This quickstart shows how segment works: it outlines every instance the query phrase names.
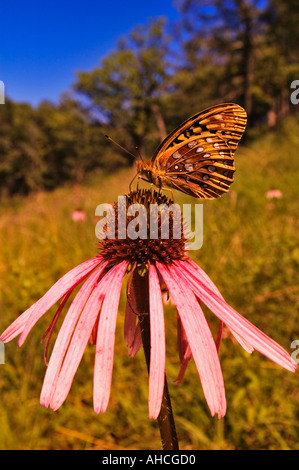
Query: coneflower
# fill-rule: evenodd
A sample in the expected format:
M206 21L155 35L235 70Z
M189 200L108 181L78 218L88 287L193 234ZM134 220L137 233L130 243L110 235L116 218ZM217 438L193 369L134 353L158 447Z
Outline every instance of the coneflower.
M115 237L102 239L99 244L99 253L70 271L54 284L45 295L21 315L5 330L0 339L5 343L20 335L19 346L23 344L28 334L37 321L56 303L60 300L57 312L43 338L46 342L46 358L50 336L66 302L77 286L81 285L67 311L50 356L41 393L41 404L56 411L63 403L67 396L88 341L95 344L94 389L94 409L96 413L105 412L109 401L112 375L116 322L119 302L124 276L128 274L124 335L130 356L134 356L145 340L142 321L147 321L149 326L147 351L149 372L149 418L158 418L161 409L165 380L165 330L161 288L165 283L178 313L178 345L181 367L176 382L181 382L188 361L193 357L199 374L204 394L212 415L218 414L219 419L226 413L225 388L218 353L220 334L215 343L200 303L202 302L226 325L241 345L250 353L255 349L289 371L295 372L297 364L283 348L248 321L227 304L209 277L187 254L182 220L177 220L169 210L169 239L161 238L161 212L157 214L158 238L152 239L149 235L149 216L145 221L139 220L139 224L146 224L147 237L133 239L128 237L123 238L123 234L133 217L128 216L120 222L118 216L119 206L114 204ZM131 192L126 198L126 207L135 204L143 204L148 215L151 205L155 204L169 207L173 202L159 193L144 190ZM177 222L180 226L181 234L179 238L173 236Z

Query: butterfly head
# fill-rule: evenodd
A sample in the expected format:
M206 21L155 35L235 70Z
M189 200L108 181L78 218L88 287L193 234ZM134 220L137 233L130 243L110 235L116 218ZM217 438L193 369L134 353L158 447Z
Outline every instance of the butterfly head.
M136 162L137 170L137 174L141 176L141 178L151 183L153 183L152 167L152 163L151 161L147 161L137 160Z

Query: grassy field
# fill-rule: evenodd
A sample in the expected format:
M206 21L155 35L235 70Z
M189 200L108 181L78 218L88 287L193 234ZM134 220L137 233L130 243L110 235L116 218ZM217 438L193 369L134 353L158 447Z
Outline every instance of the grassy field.
M276 133L268 134L242 146L237 153L235 181L229 194L217 200L204 202L204 242L201 250L189 253L212 278L228 302L244 316L292 353L291 342L299 337L298 313L299 301L299 225L298 208L299 166L299 123L293 118L284 122ZM51 310L37 324L20 350L15 340L5 345L5 364L0 365L0 449L161 449L157 422L148 419L147 398L149 384L142 350L134 359L129 359L123 338L124 289L119 311L111 398L106 414L96 415L92 407L92 383L94 346L88 345L67 400L56 413L39 405L39 396L45 371L41 337L56 310ZM181 449L299 449L299 407L298 376L284 370L256 352L249 356L229 335L221 342L220 357L226 388L228 411L224 419L211 418L194 364L190 363L182 385L178 387L173 384L180 367L176 347L176 312L169 304L165 309L167 337L167 373ZM117 196L126 193L134 170L108 176L100 172L78 187L67 186L50 193L40 193L8 201L2 201L0 211L0 309L0 328L1 332L21 313L44 293L65 272L97 253L94 211L99 203L117 201ZM77 207L86 212L86 221L74 222L70 216ZM218 324L215 317L206 310L212 330L215 334ZM272 189L278 189L283 197L268 199L265 195ZM195 202L192 198L175 193L176 202Z

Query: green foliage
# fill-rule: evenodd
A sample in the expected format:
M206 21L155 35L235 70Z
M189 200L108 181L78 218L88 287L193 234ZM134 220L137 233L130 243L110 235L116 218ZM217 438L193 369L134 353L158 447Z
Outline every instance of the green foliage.
M136 145L143 153L147 140L152 135L160 140L166 137L165 124L160 110L162 99L167 93L171 83L169 72L170 64L168 59L169 49L169 39L165 31L164 20L160 19L151 21L148 27L139 26L133 29L128 38L124 38L119 41L118 48L103 59L100 65L90 72L78 72L78 82L75 85L76 90L88 98L101 119L110 126L111 131L117 131L117 139L122 141L124 146L134 151Z
M25 194L42 189L52 189L68 181L79 182L93 171L99 168L106 170L113 171L126 163L124 158L107 144L103 127L98 123L92 121L87 111L76 101L64 93L58 106L44 100L35 110L28 104L18 104L8 101L5 105L0 107L0 197L18 194Z
M297 193L299 165L297 153L298 143L298 119L287 118L276 133L268 133L239 150L236 157L236 176L231 191L218 200L204 202L204 242L201 251L190 253L212 278L228 302L253 323L292 353L291 342L299 337L297 316L298 308L298 273L299 263L298 240L298 210ZM45 369L40 339L53 316L55 309L49 312L37 324L20 350L15 340L5 345L5 364L0 366L0 448L8 449L161 449L157 423L147 418L148 377L142 350L133 360L128 357L123 337L125 290L124 286L118 318L111 398L106 414L95 415L92 408L92 380L94 360L94 346L88 345L67 400L57 412L45 409L38 402ZM178 387L173 384L180 368L176 344L176 312L170 304L164 310L167 338L167 374L181 449L298 449L298 376L282 369L258 353L248 354L226 332L220 350L220 359L224 376L228 406L227 415L220 421L211 417L203 395L198 374L192 360L189 365L183 383ZM0 254L1 304L0 332L41 295L64 273L97 252L94 230L94 210L99 203L115 201L118 195L126 193L134 172L124 170L113 176L100 172L94 173L84 183L59 188L50 193L40 192L25 198L16 197L11 200L4 200L0 210L0 235L2 248ZM78 208L86 212L86 220L76 224L71 218L72 211ZM218 320L206 309L207 320L216 336ZM272 189L280 189L282 198L268 199L265 194ZM175 192L176 202L195 203L193 199Z
M19 193L27 193L41 186L41 176L43 169L43 163L40 152L40 146L41 132L35 121L34 112L30 105L22 104L15 104L9 101L5 105L0 108L0 176L1 183L0 195Z

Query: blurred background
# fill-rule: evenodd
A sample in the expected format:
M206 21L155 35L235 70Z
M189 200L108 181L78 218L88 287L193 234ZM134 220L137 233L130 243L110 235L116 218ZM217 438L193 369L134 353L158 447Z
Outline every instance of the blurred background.
M97 253L94 212L97 204L113 201L126 192L135 172L134 159L106 140L106 133L131 152L136 153L136 146L148 160L162 139L185 119L209 106L224 102L237 102L247 110L248 127L236 155L235 181L229 193L218 200L204 202L204 242L201 250L190 254L208 273L229 303L244 316L292 353L291 343L299 338L298 315L299 278L298 211L299 163L299 12L297 0L177 0L109 2L87 0L55 2L46 5L33 1L2 5L0 75L5 87L5 104L0 105L0 326L1 332L68 270ZM37 325L20 350L16 341L5 345L5 364L0 364L0 449L160 449L158 423L148 419L147 402L148 379L142 350L132 361L128 356L123 337L124 291L119 312L111 400L105 415L95 415L92 408L92 377L94 350L89 344L66 403L55 413L40 406L39 395L45 370L40 339L55 311L48 313ZM297 376L283 370L255 352L251 357L227 334L221 346L220 356L227 393L228 411L224 419L211 418L194 364L190 365L180 388L173 384L180 368L176 346L176 313L170 304L164 306L167 335L167 372L181 449L298 449L299 396ZM215 335L219 324L209 311L205 312ZM175 193L176 202L195 203L194 199Z

